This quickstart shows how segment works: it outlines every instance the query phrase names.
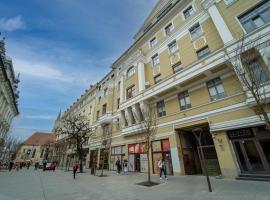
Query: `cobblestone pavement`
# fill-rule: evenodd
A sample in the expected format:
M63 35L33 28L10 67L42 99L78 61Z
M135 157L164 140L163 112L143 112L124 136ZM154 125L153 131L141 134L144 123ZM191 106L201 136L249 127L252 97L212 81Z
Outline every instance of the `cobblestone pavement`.
M270 200L270 182L241 181L230 179L219 179L211 178L213 188L213 192L209 194L206 182L204 177L198 176L185 176L169 177L168 181L164 180L160 181L158 176L153 176L153 180L162 183L149 189L143 186L136 185L136 183L146 180L146 174L140 174L118 175L113 172L105 172L109 177L102 177L93 176L88 173L78 174L76 180L72 180L72 173L58 170L54 172L50 171L44 172L40 170L38 171L22 169L23 170L9 172L5 170L0 171L0 200L89 200L175 200L223 200L227 199L232 200Z

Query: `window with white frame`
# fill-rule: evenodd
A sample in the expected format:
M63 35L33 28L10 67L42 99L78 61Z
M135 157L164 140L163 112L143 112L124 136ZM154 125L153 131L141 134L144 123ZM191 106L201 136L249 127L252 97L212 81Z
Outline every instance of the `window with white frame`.
M196 52L197 54L198 59L201 59L205 57L209 54L210 54L210 50L208 46L205 47L201 49Z
M189 29L189 30L191 37L193 40L201 36L203 33L202 29L199 23L195 24L194 26Z
M266 24L270 22L270 1L268 0L269 1L264 1L262 2L258 5L247 12L238 17L239 20L246 32L249 33Z
M256 85L264 84L265 83L269 81L269 80L267 76L264 71L263 71L258 59L254 59L248 63L250 77L251 81L254 81Z
M173 72L174 73L175 73L182 70L183 68L181 66L181 61L178 62L172 66Z
M169 48L170 55L173 55L178 49L176 40L172 41L172 42L168 44L168 48Z
M183 11L183 12L185 19L189 18L190 16L194 14L194 10L192 6L193 5L190 6Z
M235 2L237 0L224 0L224 3L228 6Z
M129 99L135 96L135 85L130 86L128 89L127 87L126 94L126 98Z
M151 48L155 46L156 46L157 42L157 38L155 37L151 39L150 42L150 46Z
M171 23L170 23L165 27L165 31L166 35L168 35L172 32L173 28L173 24Z
M134 66L130 67L127 71L127 78L128 78L135 74L135 67Z
M157 102L156 107L157 105L157 111L158 117L161 117L166 116L165 105L164 100Z
M220 99L226 97L226 95L222 82L220 78L216 78L212 80L208 82L207 81L207 85L209 93L211 100L212 101Z
M189 95L188 91L185 91L181 93L178 95L180 105L180 109L183 110L190 108L191 108L191 104Z
M154 68L156 66L159 65L159 63L160 63L158 54L155 54L152 58L152 64Z

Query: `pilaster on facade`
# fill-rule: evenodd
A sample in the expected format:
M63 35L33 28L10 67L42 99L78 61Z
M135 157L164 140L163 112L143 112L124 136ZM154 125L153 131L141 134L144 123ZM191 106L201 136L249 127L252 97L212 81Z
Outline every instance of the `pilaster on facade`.
M139 88L139 92L142 92L145 88L145 66L143 62L141 61L139 61L137 67L138 65L138 78Z
M211 18L215 25L222 40L225 45L233 41L234 39L231 32L228 27L218 9L216 5L217 1L215 0L202 0L202 4L204 8L204 9L208 10L208 12L211 17Z

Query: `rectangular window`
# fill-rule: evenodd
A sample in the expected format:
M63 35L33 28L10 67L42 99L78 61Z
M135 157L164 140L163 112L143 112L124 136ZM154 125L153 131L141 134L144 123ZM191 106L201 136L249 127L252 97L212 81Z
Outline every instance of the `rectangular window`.
M104 91L104 96L107 96L108 92L108 88L105 88Z
M193 27L192 26L189 30L191 37L193 40L199 37L203 34L201 27L199 23L195 24Z
M156 66L159 65L159 63L160 63L158 54L155 54L152 58L152 64L154 68Z
M106 109L107 105L105 103L102 107L102 113L103 115L106 114Z
M224 3L228 6L232 4L235 0L224 0Z
M250 75L250 79L253 79L250 81L254 81L256 84L257 85L263 84L269 81L268 77L267 76L264 71L263 71L261 66L258 60L259 59L255 59L251 61L248 64Z
M171 42L168 46L170 54L173 55L178 49L177 45L176 40L175 40Z
M96 120L100 119L99 118L99 111L97 111Z
M156 107L157 105L157 111L158 117L161 117L166 116L165 105L164 100L157 102Z
M183 12L185 19L189 18L190 16L194 14L194 11L192 6L189 6L188 8L183 11Z
M177 96L179 97L180 109L183 110L190 108L191 108L191 104L189 95L188 91L185 91L181 93Z
M119 109L120 105L120 98L118 98L117 101L117 109Z
M157 42L157 38L155 36L154 38L150 40L150 46L151 48L155 46L156 46Z
M208 46L205 47L201 49L196 52L197 54L198 59L201 59L205 57L209 54L210 54L210 50Z
M249 33L266 24L270 22L270 1L264 1L258 5L240 16L238 18L240 22L246 31L248 33Z
M181 61L178 62L172 66L173 72L174 73L175 73L182 70L183 68L181 66Z
M100 104L101 100L101 96L99 96L98 101Z
M92 105L91 107L90 105L89 114L91 114L92 110Z
M128 88L127 88L126 92L127 90L126 97L128 99L129 99L135 96L135 85L132 86Z
M173 26L171 22L170 24L169 24L165 27L165 31L166 35L168 35L172 32L173 28Z
M208 82L207 81L207 85L209 93L211 100L212 101L224 98L225 97L226 97L225 91L221 80L220 78L216 78L212 80Z
M161 74L157 75L154 77L154 82L157 83L161 81Z

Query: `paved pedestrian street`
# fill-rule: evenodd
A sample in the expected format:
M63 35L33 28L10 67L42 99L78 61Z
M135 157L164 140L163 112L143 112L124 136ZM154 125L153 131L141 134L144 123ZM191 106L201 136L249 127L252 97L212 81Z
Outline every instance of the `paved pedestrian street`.
M168 181L162 180L160 185L149 188L135 184L146 179L146 174L140 174L118 175L113 172L105 172L109 177L99 177L90 175L89 172L78 174L76 180L72 180L72 173L58 170L44 172L40 170L38 171L22 169L23 170L10 172L6 171L0 171L0 200L86 200L107 200L105 199L115 200L188 200L192 199L197 200L209 200L213 199L218 200L270 200L270 182L241 181L230 179L220 179L211 178L213 188L213 192L209 194L204 177L198 176L193 176L169 177ZM153 180L160 182L159 176L153 176Z

